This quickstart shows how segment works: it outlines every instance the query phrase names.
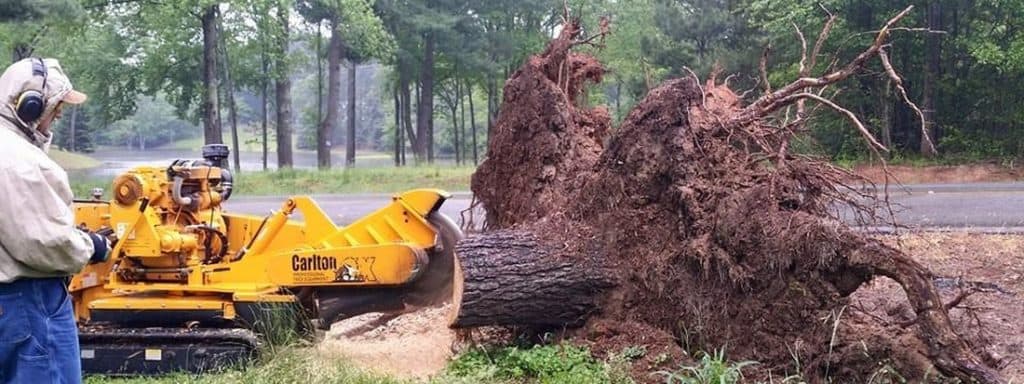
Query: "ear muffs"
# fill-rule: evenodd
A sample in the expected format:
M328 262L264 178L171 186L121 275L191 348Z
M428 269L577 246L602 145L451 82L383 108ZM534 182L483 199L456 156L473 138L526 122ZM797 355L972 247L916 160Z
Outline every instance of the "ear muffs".
M47 76L47 70L42 58L37 58L32 61L33 71L33 76L38 76L43 78L41 89L29 89L22 92L18 97L15 107L17 116L24 122L30 124L38 120L42 115L46 108L46 101L43 92L46 86Z

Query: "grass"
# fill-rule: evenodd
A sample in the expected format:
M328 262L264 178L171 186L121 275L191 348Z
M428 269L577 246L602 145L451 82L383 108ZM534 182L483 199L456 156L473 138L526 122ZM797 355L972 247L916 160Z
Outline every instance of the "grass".
M470 166L458 167L440 166L411 167L387 167L339 169L322 171L314 170L288 170L257 172L245 172L235 176L233 196L249 196L311 194L384 193L391 193L420 188L435 188L451 191L469 191L470 178L476 168ZM112 179L72 175L70 183L76 197L87 198L92 187L100 187L109 192Z
M130 384L251 383L256 384L269 383L322 384L344 383L357 384L412 384L416 383L435 384L449 383L466 384L521 384L532 383L555 384L577 384L600 383L623 384L632 383L625 373L593 358L587 349L568 345L548 345L524 349L511 347L492 350L477 349L461 355L450 362L448 368L437 376L428 380L410 380L372 373L355 367L347 360L323 355L308 347L277 347L265 360L244 368L203 375L177 374L153 377L116 378L97 376L90 376L83 381L87 384Z
M65 170L78 170L91 168L101 165L100 161L83 154L64 151L54 148L48 152L50 157Z
M385 192L389 193L418 188L436 188L452 191L464 191L469 189L470 177L475 169L471 167L388 167L384 168L359 168L321 171L313 170L286 170L267 172L244 173L235 178L235 192L239 195L288 195L300 190L304 194L319 194Z
M230 370L219 373L201 375L179 374L151 377L115 378L96 376L87 377L84 382L88 384L187 384L191 383L228 384L242 383L257 384L285 384L289 383L302 384L329 384L338 383L365 384L406 383L399 379L373 374L356 368L345 360L318 355L307 348L292 347L276 351L271 358L245 369Z
M526 348L507 347L494 350L475 349L461 355L449 363L447 371L434 382L462 381L488 383L502 382L515 383L573 384L604 383L633 383L624 371L612 365L593 358L588 349L566 344L537 346Z

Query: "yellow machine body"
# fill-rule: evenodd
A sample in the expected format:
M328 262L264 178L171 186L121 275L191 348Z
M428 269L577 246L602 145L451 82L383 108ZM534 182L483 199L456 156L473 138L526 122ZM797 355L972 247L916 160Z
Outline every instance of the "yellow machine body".
M177 162L169 168L140 166L114 179L111 201L77 201L75 208L78 225L94 231L113 231L117 240L107 261L88 265L70 281L76 315L81 325L97 320L97 314L108 313L107 320L128 320L148 314L158 318L173 313L204 313L225 321L236 320L240 314L239 306L256 303L298 303L305 300L300 293L319 288L358 292L375 287L402 287L418 280L430 262L430 253L440 246L439 228L428 219L449 196L445 191L427 189L413 190L393 196L391 203L348 225L338 227L310 197L296 195L284 201L280 209L265 217L228 213L221 206L230 191L230 181L218 167L198 162ZM290 219L294 213L302 214L302 222Z

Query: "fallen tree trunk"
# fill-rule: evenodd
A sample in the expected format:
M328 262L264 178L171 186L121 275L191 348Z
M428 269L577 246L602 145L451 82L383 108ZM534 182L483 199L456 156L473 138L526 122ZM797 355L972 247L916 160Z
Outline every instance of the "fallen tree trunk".
M505 230L467 238L459 243L456 249L460 259L462 276L457 276L454 291L456 308L451 312L450 325L457 328L491 325L515 325L539 328L550 327L580 326L598 309L598 298L612 286L610 275L598 265L584 266L575 258L559 257L559 250L543 244L532 232Z

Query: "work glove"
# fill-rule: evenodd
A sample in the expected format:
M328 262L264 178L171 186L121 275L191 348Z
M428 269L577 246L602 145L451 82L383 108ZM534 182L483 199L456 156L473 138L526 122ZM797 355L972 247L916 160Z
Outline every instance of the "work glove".
M108 259L111 250L112 244L108 236L112 236L112 230L110 234L104 235L105 233L101 231L93 232L85 230L84 231L92 241L93 245L93 254L90 256L89 263L99 263L104 262Z

